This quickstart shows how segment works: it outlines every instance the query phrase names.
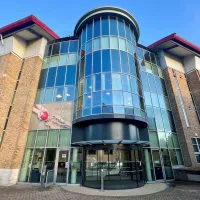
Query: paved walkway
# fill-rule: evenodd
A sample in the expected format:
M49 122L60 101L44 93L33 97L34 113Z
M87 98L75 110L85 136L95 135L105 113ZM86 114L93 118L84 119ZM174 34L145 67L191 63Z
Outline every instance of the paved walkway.
M144 186L139 188L122 190L104 190L103 192L98 189L93 189L85 187L75 186L62 186L62 188L70 192L71 192L88 195L99 196L110 196L124 197L131 196L146 195L156 193L165 190L167 187L168 186L164 183L155 183L151 184L147 184Z
M41 190L38 186L28 185L17 185L9 187L0 187L0 200L199 200L200 198L200 184L196 183L191 184L187 183L177 183L175 184L170 184L168 188L167 189L157 193L147 195L139 196L125 197L121 197L89 196L87 195L70 192L65 190L61 187L51 187L45 190ZM126 192L126 190L125 190L121 192Z

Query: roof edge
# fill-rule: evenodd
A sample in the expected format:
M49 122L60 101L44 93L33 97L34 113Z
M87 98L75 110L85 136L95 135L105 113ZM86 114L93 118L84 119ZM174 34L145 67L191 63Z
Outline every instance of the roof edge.
M0 34L4 35L3 36L10 32L14 32L16 30L20 27L25 26L31 24L35 24L37 25L44 30L54 38L56 39L60 38L56 33L45 24L36 17L34 15L30 15L24 18L7 25L1 28L0 29Z
M200 47L199 47L196 45L186 40L179 36L175 33L174 33L172 34L171 34L159 40L148 46L148 48L152 49L162 44L171 40L177 42L179 44L184 46L184 47L189 49L199 54L200 54Z

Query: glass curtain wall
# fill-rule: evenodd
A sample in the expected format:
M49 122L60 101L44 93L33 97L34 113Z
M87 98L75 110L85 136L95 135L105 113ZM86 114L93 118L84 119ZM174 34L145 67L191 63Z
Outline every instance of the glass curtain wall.
M71 130L63 129L61 130L46 130L30 131L28 136L25 150L24 157L21 168L19 179L20 182L28 182L39 183L41 180L41 174L43 166L46 165L47 169L47 171L50 170L54 170L56 154L56 151L58 147L63 148L67 147L69 148L70 147L71 137Z
M158 65L155 54L141 48L138 48L138 59L140 67L141 74L141 78L143 89L146 108L148 123L149 135L150 143L150 147L159 150L153 152L154 155L152 159L151 152L149 152L149 156L150 162L154 166L150 166L152 175L150 179L155 181L154 173L152 173L152 169L158 170L159 165L158 161L161 154L162 157L166 179L173 179L173 174L172 167L178 165L183 165L183 162L181 152L174 122L171 109L162 71ZM157 174L159 180L162 175Z
M113 113L135 115L146 118L142 89L140 79L139 66L136 57L136 43L134 33L130 28L130 25L120 18L109 16L93 20L82 29L81 35L80 33L79 59L77 71L77 83L76 87L77 92L75 98L74 119L90 115L93 115L103 113Z
M70 41L65 41L47 45L45 53L45 57L43 63L36 97L35 104L49 103L54 102L60 102L73 101L75 93L75 87L74 87L76 79L77 62L78 48L78 40L72 40Z

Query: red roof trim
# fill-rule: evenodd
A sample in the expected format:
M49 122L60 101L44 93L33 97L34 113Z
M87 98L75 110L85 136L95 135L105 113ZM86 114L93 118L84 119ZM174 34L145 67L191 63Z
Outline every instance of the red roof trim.
M167 36L161 39L147 47L151 49L162 44L171 40L176 42L184 46L189 49L198 53L199 55L200 53L200 47L199 47L184 39L179 36L175 33L172 34Z
M40 27L44 30L54 38L56 39L61 38L53 31L41 21L33 15L31 15L27 17L12 23L1 28L0 29L0 34L4 34L3 35L9 32L15 31L16 30L21 27L31 24L35 24L34 23Z

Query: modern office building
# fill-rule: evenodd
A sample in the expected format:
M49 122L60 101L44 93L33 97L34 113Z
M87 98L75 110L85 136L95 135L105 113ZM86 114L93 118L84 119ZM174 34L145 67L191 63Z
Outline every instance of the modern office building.
M7 185L14 184L18 182L41 183L42 171L46 168L45 176L48 182L60 184L74 184L97 188L101 188L101 180L103 176L105 189L123 189L140 187L149 182L166 181L175 179L176 173L188 169L184 175L186 179L196 180L199 176L192 174L194 170L198 171L200 164L200 126L199 122L200 110L200 48L183 39L176 34L170 35L146 47L138 43L140 35L139 25L135 19L129 12L117 7L106 6L93 9L82 16L75 27L73 36L61 38L42 22L32 15L1 28L0 29L0 123L0 185Z

